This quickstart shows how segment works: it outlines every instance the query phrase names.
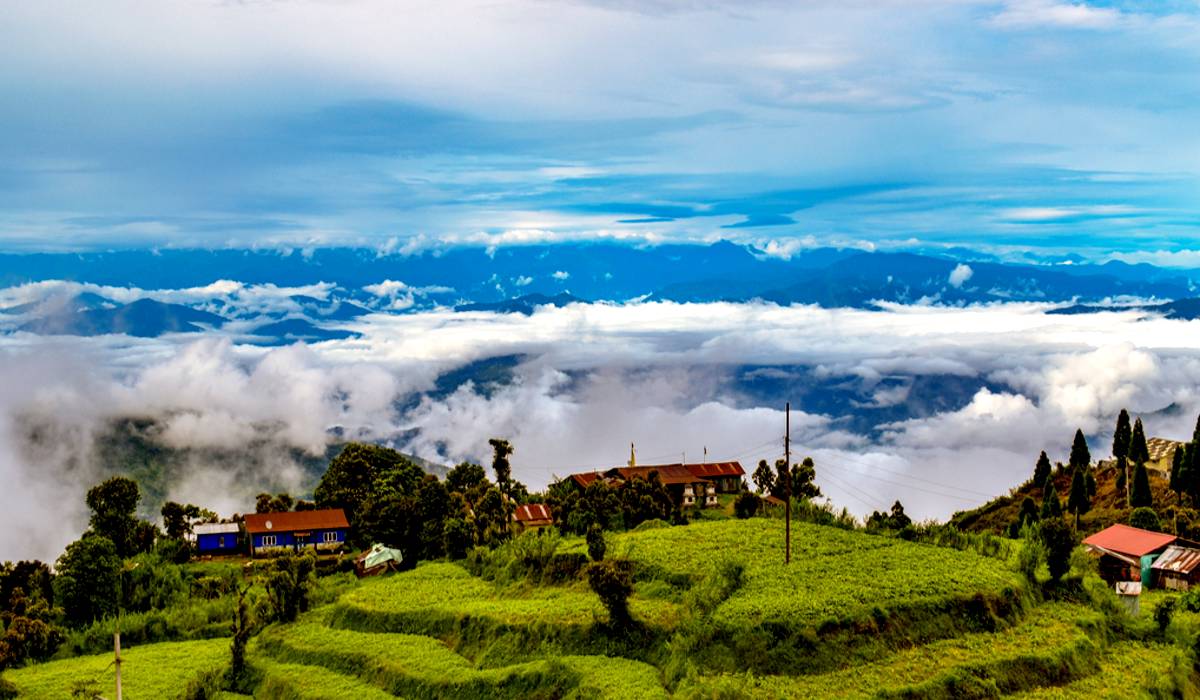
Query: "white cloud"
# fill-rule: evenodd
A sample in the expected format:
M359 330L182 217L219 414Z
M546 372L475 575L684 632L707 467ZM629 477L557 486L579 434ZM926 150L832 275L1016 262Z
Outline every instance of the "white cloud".
M560 270L553 273L552 277L556 280L563 281L567 280L570 276L569 272Z
M956 288L961 288L964 283L971 279L974 273L973 269L968 265L960 263L952 270L949 276L948 281L950 285Z
M1074 3L1057 2L1053 0L1012 0L1005 5L1004 9L991 18L992 24L998 27L1015 29L1044 28L1088 29L1093 30L1114 28L1123 18L1122 12L1114 8L1093 6L1084 2Z

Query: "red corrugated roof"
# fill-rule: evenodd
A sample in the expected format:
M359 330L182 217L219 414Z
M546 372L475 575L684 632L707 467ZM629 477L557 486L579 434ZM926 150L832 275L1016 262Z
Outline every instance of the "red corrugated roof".
M697 464L689 464L685 466L696 476L703 478L725 477L732 476L742 476L746 474L739 462L735 461L729 462L717 462Z
M626 479L641 478L649 478L650 472L658 472L659 477L663 484L688 484L697 482L698 478L683 464L671 464L669 465L654 465L616 468L620 475Z
M546 520L552 520L552 516L549 508L543 504L525 504L518 507L514 513L514 518L520 522L524 522Z
M1164 548L1176 540L1176 536L1172 535L1144 530L1120 524L1116 524L1085 539L1084 544L1133 557L1140 557Z
M317 510L254 514L247 514L244 518L247 533L288 532L307 530L343 529L350 527L342 509L324 509Z

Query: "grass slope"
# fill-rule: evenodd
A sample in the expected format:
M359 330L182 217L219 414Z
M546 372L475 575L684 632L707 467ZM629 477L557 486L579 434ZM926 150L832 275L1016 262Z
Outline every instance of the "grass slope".
M164 643L133 647L122 651L122 676L124 695L128 700L177 698L191 681L205 673L223 668L229 661L229 639ZM111 653L61 660L10 671L5 675L18 689L19 697L40 698L70 698L74 684L83 681L95 681L106 697L113 691L116 673L111 665L113 660Z

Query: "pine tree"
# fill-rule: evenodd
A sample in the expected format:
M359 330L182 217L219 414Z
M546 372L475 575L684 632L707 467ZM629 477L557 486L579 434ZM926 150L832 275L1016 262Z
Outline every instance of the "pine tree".
M1074 472L1071 488L1068 501L1068 511L1075 515L1075 526L1078 530L1081 515L1085 514L1091 509L1091 504L1087 494L1086 480L1083 469L1077 467Z
M1184 480L1186 476L1184 466L1185 446L1181 444L1176 447L1174 451L1171 468L1169 485L1170 489L1176 493L1177 497L1177 504L1181 504L1182 492L1185 488L1186 483Z
M1140 464L1144 465L1149 459L1149 454L1142 422L1139 416L1135 422L1132 433L1127 456L1129 463L1136 465Z
M1045 481L1051 474L1052 467L1049 459L1044 449L1040 454L1035 466L1035 470L1033 476L1032 483L1036 485L1044 484Z
M1200 416L1198 416L1196 426L1195 425L1192 441L1194 443L1200 443Z
M1136 509L1141 507L1153 508L1153 500L1149 482L1148 473L1144 463L1140 462L1136 464L1130 498L1130 506Z
M1040 515L1043 520L1050 518L1055 518L1062 515L1062 507L1052 477L1048 477L1044 483L1042 505Z
M1116 461L1117 474L1116 483L1118 490L1126 493L1127 477L1127 458L1129 445L1132 434L1128 412L1123 408L1118 417L1113 437L1112 453Z
M1070 454L1069 465L1077 469L1086 469L1090 467L1091 461L1090 451L1081 429L1077 429L1073 442Z

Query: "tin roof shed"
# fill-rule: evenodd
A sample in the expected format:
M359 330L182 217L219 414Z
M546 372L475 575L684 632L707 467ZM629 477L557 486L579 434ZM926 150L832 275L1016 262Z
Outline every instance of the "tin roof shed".
M1160 551L1176 541L1176 536L1164 533L1154 532L1120 524L1116 524L1085 539L1083 543L1094 550L1104 553L1110 553L1135 558Z
M1176 545L1171 545L1163 553L1154 563L1151 568L1158 571L1171 572L1186 575L1190 575L1200 567L1200 550Z

